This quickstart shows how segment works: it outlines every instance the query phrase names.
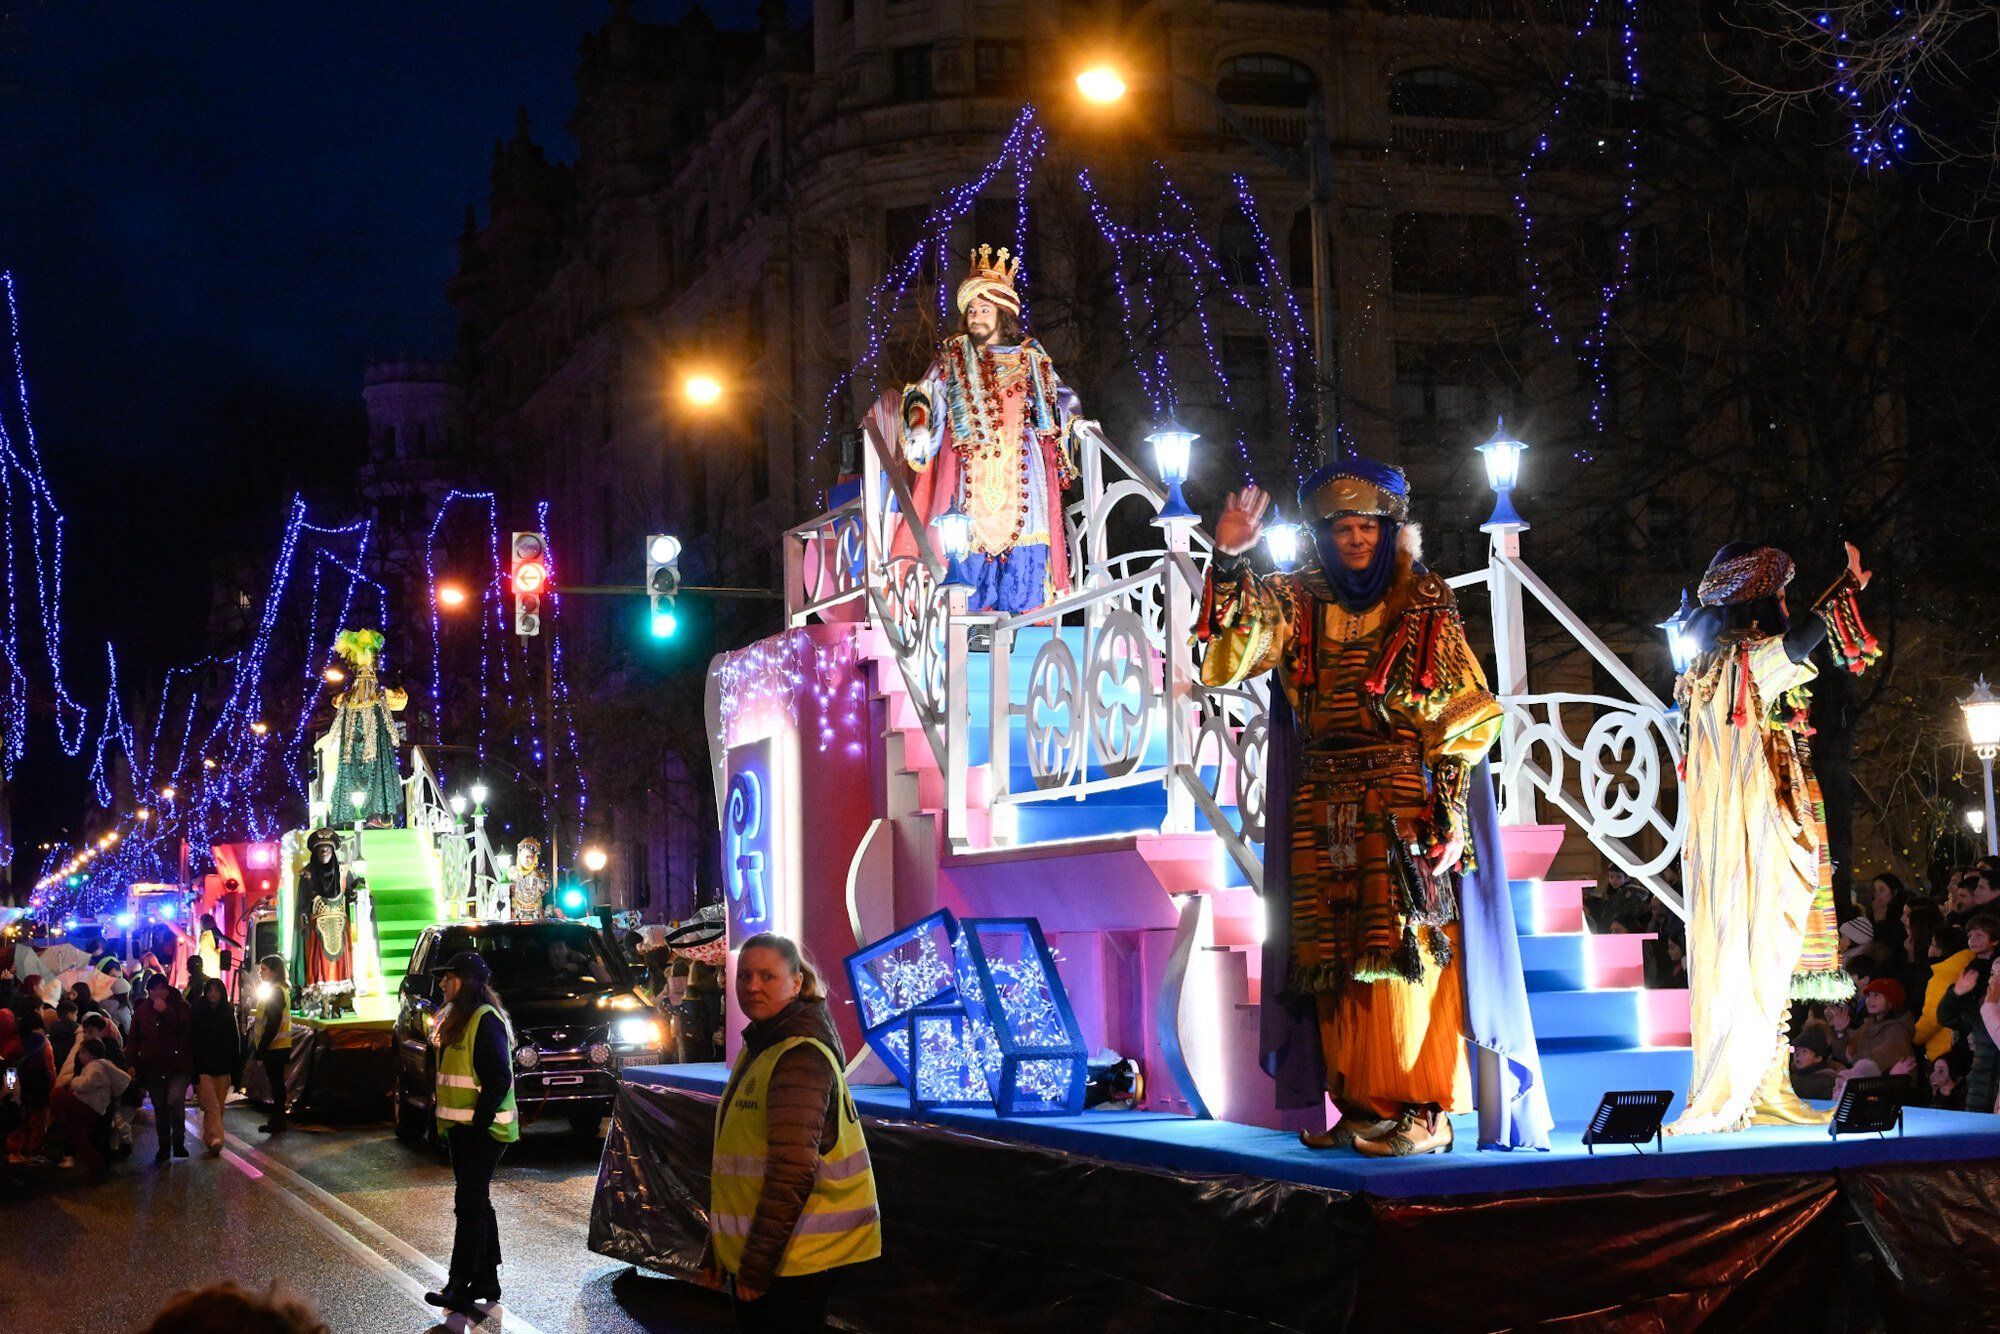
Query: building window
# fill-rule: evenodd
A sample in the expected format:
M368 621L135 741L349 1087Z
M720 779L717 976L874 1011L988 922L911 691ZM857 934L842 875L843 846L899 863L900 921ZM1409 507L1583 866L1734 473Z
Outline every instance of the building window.
M842 306L849 300L851 280L848 247L844 240L836 239L830 246L828 260L829 286L828 304L830 308Z
M1222 224L1218 237L1219 243L1216 256L1227 282L1235 286L1254 287L1262 284L1264 277L1256 232L1249 222L1241 219L1230 219Z
M1016 95L1026 86L1027 51L1025 42L1017 40L977 40L974 45L974 80L976 93L991 95Z
M761 404L751 410L748 423L749 434L747 459L751 500L753 504L767 501L771 494L771 444L767 436L765 413Z
M771 184L771 168L769 143L760 146L753 159L749 175L749 190L750 198L753 203L761 200L769 191Z
M896 48L891 52L892 72L892 100L900 102L927 100L933 96L933 49L930 43Z
M1520 380L1500 348L1478 343L1398 343L1395 348L1396 368L1395 411L1400 424L1423 431L1418 443L1439 443L1490 425L1494 419L1512 411Z
M1408 213L1397 216L1392 233L1392 287L1399 293L1462 296L1505 295L1515 290L1519 245L1512 225L1498 216Z
M1288 239L1288 267L1291 286L1295 289L1311 289L1313 281L1312 256L1312 221L1310 208L1301 208L1294 214Z
M1016 249L1016 231L1020 221L1017 203L1014 199L981 197L975 201L973 245L989 244L995 247L1006 246L1011 252Z
M697 278L705 266L708 244L709 216L705 203L695 211L684 230L681 269L683 283L691 283Z
M931 210L929 205L919 204L884 210L885 271L892 272L905 261L912 252L922 247L922 256L911 284L920 285L936 282L937 254L936 240L928 226Z
M1217 94L1223 101L1237 105L1268 107L1304 108L1317 89L1317 80L1310 69L1296 61L1274 54L1256 54L1236 57L1223 63L1217 81Z
M1490 89L1482 82L1462 72L1442 67L1426 67L1395 75L1390 84L1389 108L1392 115L1440 119L1491 119L1495 111L1495 99Z
M842 0L841 7L841 22L852 22L855 16L855 0Z
M1219 350L1222 372L1228 381L1230 400L1237 412L1248 420L1242 423L1253 432L1262 432L1268 428L1270 409L1270 354L1268 342L1259 336L1228 335L1222 338Z

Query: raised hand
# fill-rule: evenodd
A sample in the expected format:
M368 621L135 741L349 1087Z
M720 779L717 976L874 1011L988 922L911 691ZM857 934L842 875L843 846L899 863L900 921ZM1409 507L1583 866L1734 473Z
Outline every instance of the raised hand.
M1217 548L1226 554L1237 555L1252 549L1261 538L1263 522L1271 504L1270 495L1252 484L1228 495L1222 514L1216 524L1214 536Z
M1851 542L1844 543L1848 569L1853 575L1859 588L1865 588L1872 577L1872 572L1863 567L1860 553L1855 545Z

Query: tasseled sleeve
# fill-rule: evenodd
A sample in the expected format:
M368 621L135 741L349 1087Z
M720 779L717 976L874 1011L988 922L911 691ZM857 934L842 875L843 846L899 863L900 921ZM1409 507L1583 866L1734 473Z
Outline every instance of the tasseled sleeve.
M1201 664L1201 681L1211 687L1232 686L1280 665L1289 646L1309 633L1304 622L1310 617L1310 600L1302 596L1294 580L1288 575L1259 576L1251 570L1246 557L1217 555L1210 567L1195 628L1196 638L1208 645Z
M1421 736L1425 762L1433 774L1432 848L1467 834L1466 805L1472 770L1499 737L1504 713L1471 649L1449 588L1433 576L1425 575L1425 595L1392 632L1368 688L1387 712L1400 716Z
M1851 570L1843 570L1842 574L1813 607L1814 614L1825 626L1828 641L1836 661L1850 672L1859 675L1883 655L1879 644L1861 619L1858 602L1860 587Z

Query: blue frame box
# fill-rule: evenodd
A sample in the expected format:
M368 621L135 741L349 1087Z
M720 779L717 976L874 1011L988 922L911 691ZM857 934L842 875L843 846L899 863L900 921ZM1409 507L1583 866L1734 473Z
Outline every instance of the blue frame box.
M973 918L960 921L956 944L958 989L968 1012L983 1010L999 1060L989 1061L988 1074L994 1106L1002 1116L1061 1115L1082 1112L1087 1080L1087 1048L1038 919Z
M954 943L959 928L950 910L940 910L843 959L866 1041L905 1087L912 1087L910 1016L919 1009L959 1006Z

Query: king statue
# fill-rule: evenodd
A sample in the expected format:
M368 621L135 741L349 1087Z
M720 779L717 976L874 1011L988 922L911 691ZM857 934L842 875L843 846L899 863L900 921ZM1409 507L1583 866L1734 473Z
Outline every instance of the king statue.
M920 521L927 524L956 509L970 520L970 547L959 568L971 585L968 609L1016 614L1037 609L1071 589L1062 492L1078 479L1074 433L1085 423L1075 394L1060 381L1047 351L1021 328L1021 303L1015 284L1019 260L983 244L972 256L972 273L956 289L961 331L946 340L922 380L905 388L899 417L903 457L915 473L914 498ZM912 548L906 536L899 544L907 555Z

